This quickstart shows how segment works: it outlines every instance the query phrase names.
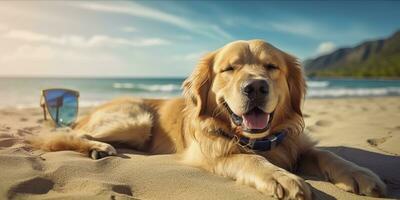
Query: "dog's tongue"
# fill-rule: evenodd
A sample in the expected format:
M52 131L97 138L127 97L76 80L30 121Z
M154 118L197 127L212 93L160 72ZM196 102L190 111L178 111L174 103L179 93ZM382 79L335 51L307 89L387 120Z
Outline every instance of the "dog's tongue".
M269 120L270 114L262 112L256 112L252 111L242 116L243 120L243 125L248 129L263 129L267 127Z

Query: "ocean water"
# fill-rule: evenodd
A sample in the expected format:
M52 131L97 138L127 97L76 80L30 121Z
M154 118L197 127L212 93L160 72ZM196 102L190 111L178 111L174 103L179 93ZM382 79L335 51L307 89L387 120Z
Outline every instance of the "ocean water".
M68 88L80 91L80 106L89 106L98 104L119 96L132 96L152 98L167 98L181 95L181 84L185 78L0 78L0 107L34 107L39 105L40 90L48 88ZM331 79L307 79L308 88L307 93L307 98L328 98L351 97L386 96L400 96L400 80L375 80Z

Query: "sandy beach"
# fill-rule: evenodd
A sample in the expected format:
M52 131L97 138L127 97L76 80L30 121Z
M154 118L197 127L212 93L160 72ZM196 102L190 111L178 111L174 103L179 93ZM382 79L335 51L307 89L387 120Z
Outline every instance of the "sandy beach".
M230 179L213 175L202 170L180 164L174 155L163 155L149 156L127 149L119 149L119 155L98 160L92 160L85 155L71 151L53 152L44 152L31 149L22 143L22 138L29 136L46 132L54 132L47 122L43 121L43 115L40 107L36 108L6 108L0 109L0 199L179 199L270 199L250 187L239 185ZM390 199L400 199L400 97L376 97L374 98L316 99L307 99L304 108L306 127L306 132L319 141L318 146L325 149L335 152L344 158L370 169L379 175L388 186ZM315 199L375 199L356 195L342 191L331 184L312 177L305 177L312 186ZM90 109L84 109L82 114Z

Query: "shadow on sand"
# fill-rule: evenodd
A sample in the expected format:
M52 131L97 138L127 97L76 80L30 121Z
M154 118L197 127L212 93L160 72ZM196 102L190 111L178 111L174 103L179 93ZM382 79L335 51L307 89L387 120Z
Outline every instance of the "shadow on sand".
M339 146L337 147L317 147L320 149L327 150L332 152L351 162L355 163L360 166L367 168L371 170L381 177L382 180L387 184L388 188L388 197L398 199L400 199L400 156L387 155L368 151L360 149L348 147ZM119 156L123 158L130 159L129 155L133 154L142 155L151 155L149 154L131 149L122 145L122 148L118 148ZM324 192L312 187L314 199L321 199L332 200L336 199L336 198ZM321 180L316 177L305 177L303 178L314 180Z
M318 147L321 149L327 150L335 153L343 158L347 160L355 163L360 166L365 167L371 170L381 177L382 180L387 184L388 188L388 193L389 197L399 199L400 197L400 156L395 156L382 154L368 151L354 148L340 146L338 147Z

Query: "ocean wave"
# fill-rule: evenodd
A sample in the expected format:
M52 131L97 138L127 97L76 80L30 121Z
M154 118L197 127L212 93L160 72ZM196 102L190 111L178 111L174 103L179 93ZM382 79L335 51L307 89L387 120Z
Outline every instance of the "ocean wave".
M24 104L16 104L4 105L0 105L0 109L8 108L25 109L37 108L40 106L36 103L28 103ZM92 101L80 101L79 103L79 107L90 107L97 106L106 102L105 100L96 100Z
M140 91L151 92L176 92L181 90L181 86L177 84L143 84L123 83L113 83L113 88L118 89L128 89Z
M308 90L307 95L307 97L352 97L373 96L389 96L393 95L397 96L400 95L400 87L389 87L385 88L342 88L320 89L312 89Z
M134 85L130 83L113 83L113 88L120 89L129 89L134 87Z
M330 81L307 81L307 86L311 88L324 88L328 87L330 83L328 82Z

